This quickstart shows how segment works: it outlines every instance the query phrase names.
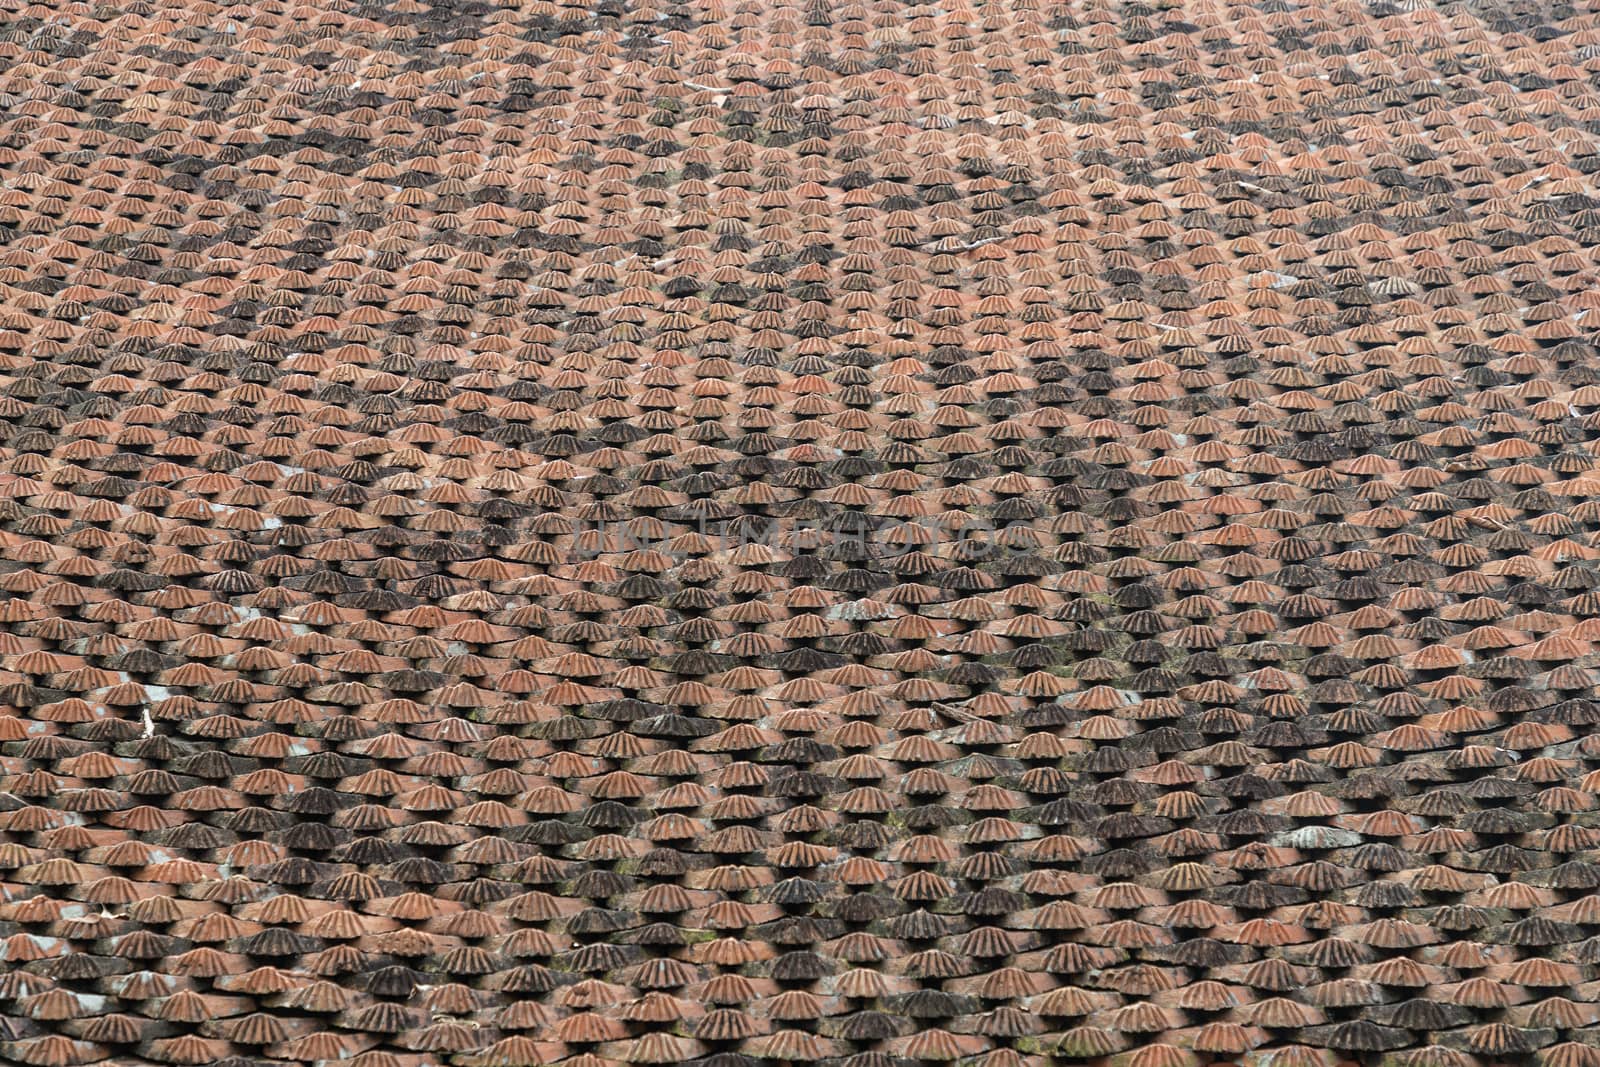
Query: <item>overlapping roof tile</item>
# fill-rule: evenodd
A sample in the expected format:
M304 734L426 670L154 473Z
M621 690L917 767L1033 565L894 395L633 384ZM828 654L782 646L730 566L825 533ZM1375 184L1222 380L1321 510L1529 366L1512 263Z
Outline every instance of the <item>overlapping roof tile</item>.
M1600 703L1600 296L1600 15L1577 3L1220 0L397 0L0 2L0 1061L31 1066L620 1067L658 1065L1269 1067L1600 1067Z

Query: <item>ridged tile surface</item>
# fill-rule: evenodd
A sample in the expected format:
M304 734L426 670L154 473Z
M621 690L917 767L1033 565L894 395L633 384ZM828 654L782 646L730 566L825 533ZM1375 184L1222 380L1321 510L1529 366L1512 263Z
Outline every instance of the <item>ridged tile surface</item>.
M1600 13L1587 4L1346 0L479 2L24 3L0 1L0 1062L36 1067L791 1067L1205 1067L1600 1067L1600 351Z

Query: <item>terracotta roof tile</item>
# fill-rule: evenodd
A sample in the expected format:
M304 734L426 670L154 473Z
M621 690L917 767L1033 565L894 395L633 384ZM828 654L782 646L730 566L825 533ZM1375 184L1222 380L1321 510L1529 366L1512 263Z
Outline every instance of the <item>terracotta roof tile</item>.
M1041 1067L1048 1063L1595 1067L1597 705L1596 268L1595 17L1575 5L846 2L193 4L0 4L0 1035L5 1062L508 1067L803 1062Z

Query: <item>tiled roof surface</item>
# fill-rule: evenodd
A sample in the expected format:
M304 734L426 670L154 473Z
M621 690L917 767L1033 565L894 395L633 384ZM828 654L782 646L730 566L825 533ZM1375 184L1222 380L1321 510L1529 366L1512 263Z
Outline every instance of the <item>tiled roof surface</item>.
M1587 3L1391 0L460 2L40 3L0 2L0 1062L38 1067L332 1064L354 1067L901 1067L905 1065L1600 1067L1600 655L1600 192L1600 19Z

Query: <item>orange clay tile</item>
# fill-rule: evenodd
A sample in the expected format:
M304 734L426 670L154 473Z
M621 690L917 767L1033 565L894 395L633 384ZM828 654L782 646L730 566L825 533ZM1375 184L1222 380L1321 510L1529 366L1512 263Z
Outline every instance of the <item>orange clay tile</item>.
M1600 17L1582 4L1141 0L636 0L0 3L0 1062L30 1066L905 1067L1600 1067L1600 694Z

